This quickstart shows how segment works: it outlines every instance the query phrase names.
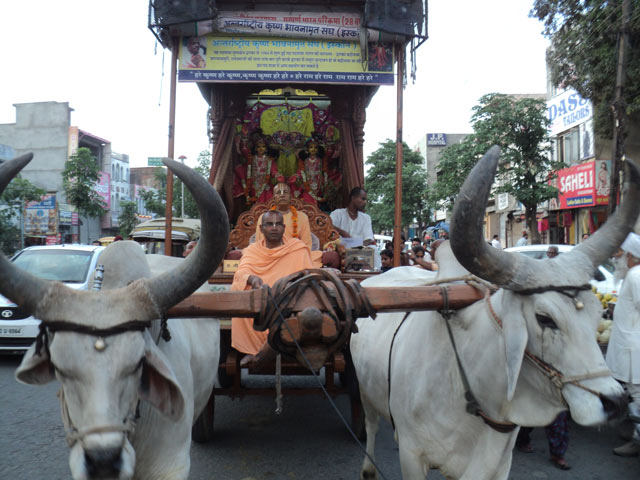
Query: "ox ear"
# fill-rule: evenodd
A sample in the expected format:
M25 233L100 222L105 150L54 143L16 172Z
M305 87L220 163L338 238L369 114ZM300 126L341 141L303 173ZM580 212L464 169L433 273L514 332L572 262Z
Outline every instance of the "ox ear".
M520 305L516 309L512 304L509 308L502 308L503 335L505 346L505 353L507 376L507 400L511 401L513 398L524 355L524 353L528 340L528 334L524 317L524 313ZM508 301L514 301L514 295L510 295Z
M184 413L185 403L184 397L180 387L166 357L155 344L147 333L145 337L146 343L140 389L140 397L150 403L163 414L174 421L178 421Z
M35 343L26 352L15 374L16 379L22 383L34 385L43 385L56 379L53 368L48 355L43 347L40 354L35 354Z

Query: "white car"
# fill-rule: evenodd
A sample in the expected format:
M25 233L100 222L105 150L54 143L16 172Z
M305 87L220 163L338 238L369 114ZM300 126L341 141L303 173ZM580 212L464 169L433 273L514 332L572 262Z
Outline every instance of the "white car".
M617 296L622 285L622 280L616 282L613 275L614 270L614 266L610 259L601 264L594 273L594 276L589 283L597 288L598 292L605 294L609 293ZM547 244L540 244L536 245L531 245L506 248L504 251L521 253L535 259L543 259L547 258L546 254L547 250L551 245ZM565 253L574 248L574 245L555 245L558 249L560 254Z
M105 247L69 244L65 245L39 246L29 247L16 254L11 260L15 265L28 272L41 278L62 282L71 288L79 290L86 290L90 288L89 279L97 264L99 256ZM40 321L22 310L14 303L0 295L0 352L24 352L33 343L38 333Z

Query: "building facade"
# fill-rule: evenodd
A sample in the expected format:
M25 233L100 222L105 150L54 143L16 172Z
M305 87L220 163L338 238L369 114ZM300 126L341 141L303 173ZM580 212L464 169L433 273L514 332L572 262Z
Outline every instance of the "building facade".
M51 243L72 242L88 243L102 236L101 219L83 217L79 218L73 207L66 201L62 181L62 174L69 156L74 154L80 147L88 148L96 159L101 171L101 178L96 187L106 202L110 195L110 172L111 142L71 125L71 114L73 110L67 102L53 102L15 103L16 122L8 124L0 124L0 143L9 146L17 156L30 152L34 152L34 158L22 172L22 176L47 192L41 202L27 205L24 212L26 245Z

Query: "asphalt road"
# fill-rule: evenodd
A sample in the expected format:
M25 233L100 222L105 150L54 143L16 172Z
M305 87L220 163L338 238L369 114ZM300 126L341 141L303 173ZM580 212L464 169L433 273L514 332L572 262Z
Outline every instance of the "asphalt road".
M274 397L246 397L242 399L218 398L216 402L215 440L208 444L193 444L191 480L286 480L309 479L356 480L364 456L345 428L327 400L318 395L284 397L284 413L276 416ZM56 394L58 387L55 383L40 387L20 385L12 376L20 358L0 356L0 404L2 408L0 419L0 479L22 480L43 479L50 480L69 479L68 450L65 442ZM640 478L640 458L622 459L611 454L611 449L621 443L612 428L586 429L571 423L567 460L574 467L569 471L560 471L549 464L544 429L535 429L532 435L534 452L530 454L515 452L510 478L516 480L535 479L628 480ZM378 435L376 458L387 480L401 480L397 450L390 426L383 424ZM338 397L337 404L341 413L348 418L348 402L346 397ZM308 383L312 379L296 377L286 380L297 385ZM444 478L435 471L429 474L429 480ZM256 377L250 382L270 381L271 377Z

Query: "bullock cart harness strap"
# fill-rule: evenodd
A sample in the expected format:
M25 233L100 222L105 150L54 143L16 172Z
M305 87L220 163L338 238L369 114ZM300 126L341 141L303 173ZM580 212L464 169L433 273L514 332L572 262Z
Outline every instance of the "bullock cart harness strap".
M151 321L139 321L135 320L126 322L107 328L99 328L66 321L51 321L41 322L39 328L39 332L36 339L35 353L40 356L43 346L46 352L49 357L49 333L54 333L58 331L69 331L101 338L112 336L132 331L143 331L151 326Z
M86 335L95 336L100 340L104 338L132 331L143 331L150 327L151 321L130 321L108 328L99 328L70 322L58 321L41 322L36 340L36 354L40 356L43 346L49 358L49 333L53 333L60 331L70 331ZM120 425L103 425L79 430L74 426L70 416L62 387L58 393L61 410L66 433L66 437L69 447L73 447L78 441L82 442L85 436L92 434L107 433L120 433L131 434L134 430L136 420L139 416L138 408L140 403L136 400L136 408L131 408L130 412Z
M525 349L524 353L526 358L547 377L556 388L561 389L568 383L580 388L600 398L602 394L580 383L578 381L607 376L611 375L611 371L607 369L576 375L566 376L554 366L545 361L536 355ZM581 309L585 306L577 299L577 295L580 291L592 289L589 284L576 287L556 287L552 286L526 290L518 290L517 293L525 295L543 293L547 291L555 291L572 298L577 309ZM486 303L492 317L499 327L502 328L503 323L493 308L491 302L489 293L487 291L486 298Z
M449 308L449 301L447 287L441 285L441 294L443 298L443 307L438 311L445 320L446 325L451 344L453 348L461 378L465 392L464 396L467 403L466 408L467 413L481 417L484 422L493 429L501 433L510 433L519 425L509 422L504 422L496 420L487 415L481 408L478 401L472 391L465 371L460 358L450 324L450 320L456 311ZM410 313L411 312L407 312L397 327L393 335L389 352L388 373L388 401L390 421L395 431L395 423L392 415L390 406L391 386L391 361L393 346L396 336ZM487 294L491 291L491 286L487 285L484 281L476 277L463 277L465 281L476 288L480 288L485 287Z

